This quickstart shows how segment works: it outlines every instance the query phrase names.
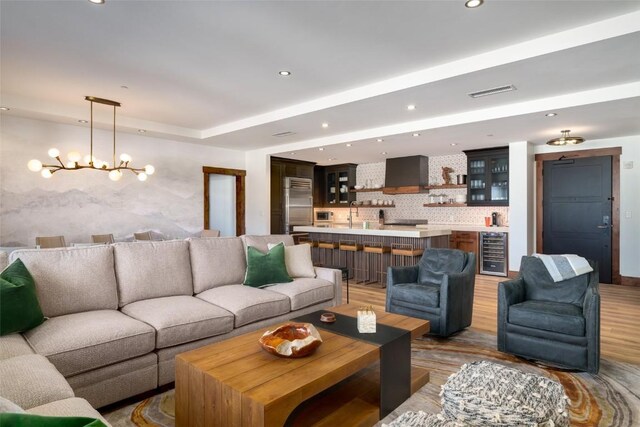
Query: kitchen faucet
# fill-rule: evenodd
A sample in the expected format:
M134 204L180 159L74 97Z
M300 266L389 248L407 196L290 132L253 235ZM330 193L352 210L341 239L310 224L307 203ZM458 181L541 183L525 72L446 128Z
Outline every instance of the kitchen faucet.
M349 222L349 227L351 230L353 223L353 218L352 209L354 205L356 209L356 217L360 216L359 215L358 206L356 201L352 201L349 206L349 214L348 218Z

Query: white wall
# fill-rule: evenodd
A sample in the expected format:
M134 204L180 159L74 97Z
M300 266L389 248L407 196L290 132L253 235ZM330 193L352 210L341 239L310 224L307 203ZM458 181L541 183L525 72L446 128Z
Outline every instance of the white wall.
M118 153L126 152L132 156L134 165L154 164L157 172L145 182L139 182L133 174L127 172L119 182L109 180L106 173L95 171L58 172L48 180L26 168L28 160L35 158L48 163L47 149L57 147L64 155L73 149L88 155L89 145L89 128L2 115L0 153L0 246L35 245L35 236L65 235L67 242L89 242L91 234L113 233L117 239L125 239L137 231L153 229L169 238L182 238L199 232L203 226L203 182L202 165L245 169L245 154L241 152L124 133L117 133ZM96 130L94 134L94 155L104 160L110 160L112 132Z
M246 234L270 234L270 157L267 150L254 150L246 153L246 168L247 172L246 179Z
M622 147L620 171L620 248L620 275L630 277L640 277L640 135L633 136L587 141L581 145L575 146L552 147L547 145L535 146L534 153L545 153L615 147ZM627 170L624 163L633 162L633 168ZM531 204L535 207L535 193L531 199Z
M533 213L535 202L533 169L534 163L533 148L530 143L524 141L509 143L509 204L509 244L508 248L509 258L509 271L519 271L522 255L529 255L533 252L534 246L533 234L534 218Z

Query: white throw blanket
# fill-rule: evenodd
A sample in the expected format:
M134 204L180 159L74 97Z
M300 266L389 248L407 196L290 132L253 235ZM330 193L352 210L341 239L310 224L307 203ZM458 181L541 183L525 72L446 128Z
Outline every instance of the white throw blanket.
M541 259L554 281L557 282L569 279L593 271L593 269L585 258L573 254L555 255L548 255L535 253L532 255L540 259Z

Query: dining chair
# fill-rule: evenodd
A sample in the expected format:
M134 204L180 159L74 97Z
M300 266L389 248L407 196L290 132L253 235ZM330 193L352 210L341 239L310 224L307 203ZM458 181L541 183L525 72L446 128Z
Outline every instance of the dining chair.
M36 239L36 247L41 248L39 249L53 248L66 247L64 236L37 236Z
M149 241L153 240L152 237L151 231L145 231L147 232L134 233L134 239L137 241Z
M114 239L113 234L103 234L99 235L93 235L91 236L93 244L94 243L100 243L109 244L114 243Z
M201 232L200 237L205 238L220 237L220 230L212 229L206 229Z

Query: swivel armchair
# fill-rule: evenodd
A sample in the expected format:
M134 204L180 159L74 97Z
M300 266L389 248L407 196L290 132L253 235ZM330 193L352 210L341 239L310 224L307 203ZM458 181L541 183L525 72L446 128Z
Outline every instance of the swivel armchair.
M426 249L417 266L388 267L387 284L386 311L424 319L430 321L430 334L447 337L469 326L472 320L475 279L475 254L471 252L467 253L454 249Z
M600 314L599 275L596 263L589 261L594 271L555 283L540 258L523 256L519 275L516 279L500 283L498 290L498 349L503 352L514 354L524 358L542 361L551 365L596 373L599 369L600 349Z

